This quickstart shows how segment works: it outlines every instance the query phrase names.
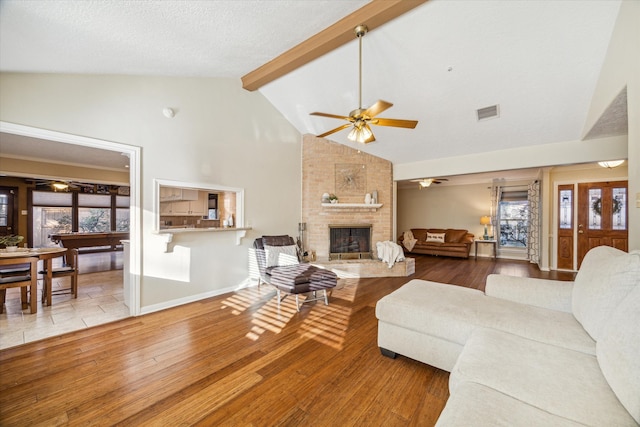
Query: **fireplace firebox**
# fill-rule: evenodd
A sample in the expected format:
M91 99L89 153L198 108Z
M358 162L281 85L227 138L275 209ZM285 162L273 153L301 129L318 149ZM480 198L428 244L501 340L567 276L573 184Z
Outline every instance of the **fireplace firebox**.
M344 225L329 225L329 260L342 259L372 259L373 254L371 248L372 228L372 224L354 224Z

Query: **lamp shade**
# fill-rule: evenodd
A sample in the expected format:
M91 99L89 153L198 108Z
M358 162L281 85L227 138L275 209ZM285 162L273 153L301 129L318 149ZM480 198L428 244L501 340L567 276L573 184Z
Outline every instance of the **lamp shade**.
M489 216L482 216L480 219L480 224L483 225L490 225L491 223L491 217Z

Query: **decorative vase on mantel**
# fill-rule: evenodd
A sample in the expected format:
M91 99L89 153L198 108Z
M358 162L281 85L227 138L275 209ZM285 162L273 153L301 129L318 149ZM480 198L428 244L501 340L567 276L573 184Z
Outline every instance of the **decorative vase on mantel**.
M372 197L370 193L366 193L364 203L367 204L371 204L372 202Z

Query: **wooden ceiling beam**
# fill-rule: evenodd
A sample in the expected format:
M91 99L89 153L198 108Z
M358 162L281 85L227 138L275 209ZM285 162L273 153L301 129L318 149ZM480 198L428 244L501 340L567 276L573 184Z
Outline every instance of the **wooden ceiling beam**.
M242 77L243 88L250 91L254 91L270 82L355 39L354 28L360 24L366 24L369 32L429 0L372 0L371 2L317 34Z

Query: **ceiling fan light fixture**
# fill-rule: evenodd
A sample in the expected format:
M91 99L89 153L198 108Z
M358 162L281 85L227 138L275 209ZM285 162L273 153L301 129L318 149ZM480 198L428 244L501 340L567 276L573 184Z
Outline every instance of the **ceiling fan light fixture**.
M433 179L425 179L421 181L419 181L419 184L422 189L423 188L429 187L433 182Z
M365 123L359 121L354 124L354 126L348 135L348 139L354 142L363 143L363 144L374 141L372 140L373 134L369 126Z
M59 191L67 190L68 188L68 184L61 182L55 182L51 184L55 191L61 190Z

